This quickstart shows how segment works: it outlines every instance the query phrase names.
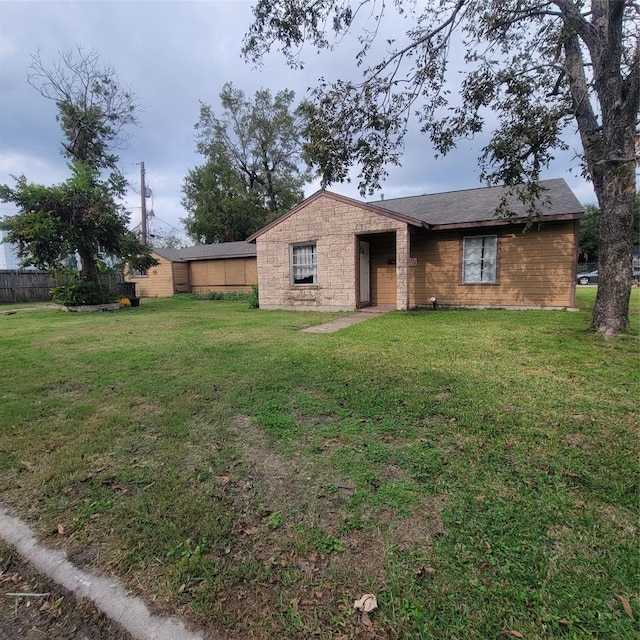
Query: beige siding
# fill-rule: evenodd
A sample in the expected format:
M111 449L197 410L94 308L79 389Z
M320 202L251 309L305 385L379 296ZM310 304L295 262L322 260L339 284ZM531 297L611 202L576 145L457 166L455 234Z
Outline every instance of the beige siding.
M137 277L125 276L126 281L136 283L136 294L141 297L169 297L175 293L206 293L212 291L242 293L250 293L252 284L257 283L256 257L235 258L181 262L172 262L154 253L154 257L159 261L159 265L149 270L147 276Z
M188 263L173 263L173 273L174 293L186 293L190 292L189 269Z
M441 305L571 307L574 303L574 263L576 252L576 241L573 221L553 223L549 222L540 230L534 229L522 234L522 227L511 228L507 231L486 231L498 234L498 283L489 285L465 285L461 283L461 242L465 232L447 232L427 234L412 237L411 257L416 259L417 264L411 270L410 303L414 305L428 304L433 295Z
M134 277L125 274L125 281L136 283L136 293L138 297L168 297L174 294L174 287L172 262L154 253L152 255L159 261L158 265L151 268L146 276Z
M370 263L371 293L371 302L373 305L390 304L396 304L397 297L396 258L396 247L395 238L392 236L385 235L382 242L376 242L372 247Z
M244 258L234 258L194 261L190 262L191 276L191 292L196 293L205 293L213 291L220 292L247 293L251 291L252 285L257 283L256 272L256 257L246 257Z

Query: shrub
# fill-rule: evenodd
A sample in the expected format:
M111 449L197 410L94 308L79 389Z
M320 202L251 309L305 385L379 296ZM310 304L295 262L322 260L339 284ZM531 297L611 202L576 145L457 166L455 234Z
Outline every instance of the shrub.
M54 301L65 306L72 306L106 304L116 301L116 296L114 292L110 287L82 278L80 274L76 273L72 273L68 278L66 283L55 287L51 289L50 293Z
M252 291L249 297L249 308L254 309L259 308L259 293L257 284L252 284Z

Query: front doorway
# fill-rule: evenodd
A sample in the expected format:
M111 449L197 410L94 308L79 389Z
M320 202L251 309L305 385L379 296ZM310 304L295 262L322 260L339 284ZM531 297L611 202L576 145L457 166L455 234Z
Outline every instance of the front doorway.
M359 293L358 306L396 305L397 296L396 281L396 232L381 232L379 233L369 233L358 238L359 268Z

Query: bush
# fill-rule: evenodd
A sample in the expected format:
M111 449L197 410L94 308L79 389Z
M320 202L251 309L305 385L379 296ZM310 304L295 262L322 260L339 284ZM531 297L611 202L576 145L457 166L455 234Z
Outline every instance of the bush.
M110 287L98 284L92 281L83 279L79 274L75 273L70 275L66 284L60 285L51 289L50 293L54 301L65 306L73 306L107 304L116 301L116 296Z
M252 287L252 291L249 297L249 308L254 309L259 308L259 297L258 284L254 284Z

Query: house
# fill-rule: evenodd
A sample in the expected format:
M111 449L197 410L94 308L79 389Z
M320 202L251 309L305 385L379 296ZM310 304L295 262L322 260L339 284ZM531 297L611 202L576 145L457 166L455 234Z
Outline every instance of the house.
M213 291L220 292L247 293L251 291L252 285L257 283L256 258L256 246L245 242L229 242L216 244L198 245L182 249L153 249L152 254L160 264L144 272L130 272L125 275L126 282L136 282L136 294L140 297L168 297L176 293L207 293Z
M31 267L22 267L18 258L17 249L15 245L5 242L6 231L0 230L0 270L34 269Z
M583 208L563 179L542 181L545 192L540 204L541 216L526 230L526 206L515 197L509 198L509 208L516 215L508 218L495 217L496 209L507 192L502 186L409 197L366 203L321 190L249 238L257 247L257 273L261 309L351 310L371 305L393 305L397 310L436 303L443 306L530 308L574 308L579 219L583 214Z

